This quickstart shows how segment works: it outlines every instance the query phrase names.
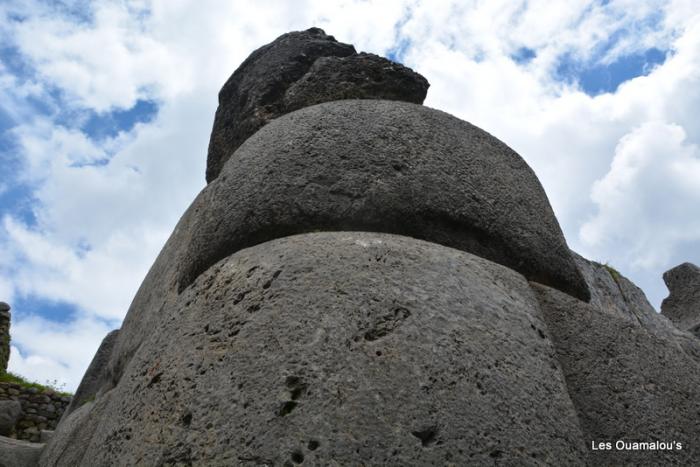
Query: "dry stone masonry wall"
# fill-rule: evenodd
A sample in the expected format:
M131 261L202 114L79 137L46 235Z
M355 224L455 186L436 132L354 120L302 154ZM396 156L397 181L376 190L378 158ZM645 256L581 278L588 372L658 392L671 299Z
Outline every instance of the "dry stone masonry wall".
M10 312L10 306L4 302L0 302L0 373L5 372L9 361L10 351L10 321L11 317Z
M34 442L40 442L42 430L54 430L62 416L71 399L50 389L42 389L35 387L29 387L17 383L0 381L0 437L9 437ZM10 353L10 306L4 302L0 302L0 374L5 374ZM24 448L20 445L6 444L10 446L17 446L20 451ZM0 448L0 465L2 465L2 452Z
M411 69L354 49L315 28L287 34L253 52L222 88L209 147L206 186L185 213L137 292L120 330L107 335L79 386L76 398L41 455L41 466L167 465L694 465L699 460L700 340L655 312L639 289L622 275L570 252L540 182L521 157L496 138L466 122L422 105L429 83ZM635 451L592 448L622 441L656 446Z
M43 390L33 387L26 387L14 383L0 382L0 401L15 401L20 403L21 413L17 419L12 433L8 433L9 436L28 441L37 442L41 441L41 430L54 430L57 425L70 401L70 397L50 390Z

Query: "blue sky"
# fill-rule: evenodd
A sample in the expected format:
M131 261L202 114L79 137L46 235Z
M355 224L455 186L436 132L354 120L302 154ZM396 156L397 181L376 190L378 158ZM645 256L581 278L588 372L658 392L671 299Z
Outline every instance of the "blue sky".
M431 83L426 105L448 111L493 133L519 152L539 175L571 247L593 260L609 262L643 288L656 308L666 293L660 273L684 260L700 263L700 222L692 214L700 198L700 118L700 5L692 1L465 1L419 2L404 0L335 3L309 0L293 7L287 2L168 2L163 0L33 1L7 1L0 6L0 232L0 298L13 305L13 354L10 368L38 381L57 380L74 389L104 333L119 325L137 287L181 214L204 184L206 149L220 86L249 52L286 31L317 26L361 50L388 56L421 72Z

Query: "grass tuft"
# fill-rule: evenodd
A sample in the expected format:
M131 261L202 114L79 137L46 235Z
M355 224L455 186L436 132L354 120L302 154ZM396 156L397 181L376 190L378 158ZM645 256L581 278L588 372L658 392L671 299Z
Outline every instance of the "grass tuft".
M0 371L0 382L12 383L17 384L24 388L34 388L42 392L52 391L57 393L62 396L67 396L71 398L72 394L64 391L58 385L57 381L52 382L48 382L44 385L30 381L19 375L9 372L4 372Z

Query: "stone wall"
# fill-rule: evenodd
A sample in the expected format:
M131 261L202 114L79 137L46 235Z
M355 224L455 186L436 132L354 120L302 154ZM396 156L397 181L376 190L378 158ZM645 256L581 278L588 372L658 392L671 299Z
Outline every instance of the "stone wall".
M10 336L9 332L10 324L10 306L4 302L0 302L0 373L6 372L10 353Z
M16 383L0 382L0 400L17 400L21 403L23 412L15 427L15 438L39 443L41 430L54 430L62 416L71 399L51 390L42 391L37 388L29 387L24 387Z

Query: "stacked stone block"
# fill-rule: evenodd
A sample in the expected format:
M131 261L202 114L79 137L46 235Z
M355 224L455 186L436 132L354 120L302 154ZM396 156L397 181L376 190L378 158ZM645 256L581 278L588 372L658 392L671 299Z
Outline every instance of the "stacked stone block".
M0 400L16 401L21 404L22 413L15 424L13 437L23 440L39 442L41 438L41 430L54 430L57 425L70 401L70 397L62 395L52 390L43 391L34 387L25 387L15 383L0 382Z
M10 312L10 306L4 302L0 302L0 374L6 371L9 360L10 352L10 321L11 317Z
M698 451L692 442L700 437L696 414L700 412L700 347L697 340L650 311L645 298L633 284L570 252L538 178L519 155L488 133L447 114L422 106L428 81L410 69L370 54L361 54L318 29L286 34L251 54L222 88L208 152L207 185L183 216L138 291L120 330L105 339L81 384L80 397L42 453L40 465L548 465L691 464ZM658 440L666 433L685 446L683 451L643 453L591 452L590 443L612 437Z

